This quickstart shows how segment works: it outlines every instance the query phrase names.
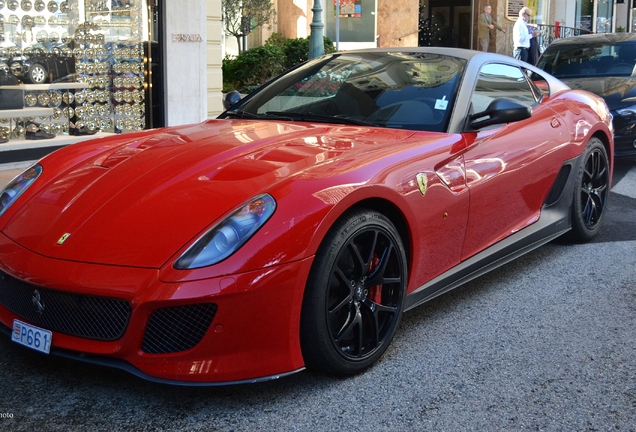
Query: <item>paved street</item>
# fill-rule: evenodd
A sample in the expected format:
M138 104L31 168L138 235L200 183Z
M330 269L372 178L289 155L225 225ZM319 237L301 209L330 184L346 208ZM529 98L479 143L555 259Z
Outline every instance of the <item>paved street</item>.
M262 384L216 388L173 387L148 383L120 371L40 355L12 344L6 337L0 337L0 430L25 431L53 430L154 431L210 430L229 431L305 431L484 430L518 430L636 431L636 174L636 160L622 160L618 163L606 225L597 239L592 244L570 245L555 242L406 314L394 342L380 362L366 372L353 378L339 379L305 371L287 378Z

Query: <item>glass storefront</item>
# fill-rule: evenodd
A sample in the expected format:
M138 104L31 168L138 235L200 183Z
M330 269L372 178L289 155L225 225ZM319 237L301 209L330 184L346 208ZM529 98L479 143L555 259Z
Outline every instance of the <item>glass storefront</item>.
M41 131L40 137L63 134L80 135L100 131L117 133L148 128L147 118L152 118L151 90L153 77L151 53L156 51L157 39L156 12L154 4L148 5L146 0L0 0L0 104L0 126L4 137L19 138L36 136L27 134L30 127ZM23 97L23 104L1 105L7 88Z
M607 0L595 0L593 1L577 1L575 13L575 27L581 29L597 33L610 33L614 31L613 27L615 2Z
M548 19L550 2L547 0L528 0L527 6L532 10L532 14L530 22L534 24L549 24Z
M614 1L602 0L597 2L596 25L595 33L609 33L613 32Z
M330 0L325 3L326 7L326 20L325 35L333 41L339 40L341 42L375 42L376 38L376 20L375 16L376 0ZM339 16L336 15L336 11L339 5ZM338 29L339 34L335 34Z

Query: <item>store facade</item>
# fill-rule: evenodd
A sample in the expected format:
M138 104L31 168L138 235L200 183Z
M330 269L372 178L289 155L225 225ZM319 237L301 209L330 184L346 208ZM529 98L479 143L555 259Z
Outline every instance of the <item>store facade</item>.
M418 16L419 4L417 0L321 0L318 2L319 12L324 27L323 34L335 43L339 50L346 50L379 47L417 46L418 32ZM303 38L310 35L310 26L316 4L315 0L296 0L289 2L274 0L277 11L277 21L272 30L262 30L251 36L251 46L261 45L272 32L277 32L288 38Z
M87 136L97 132L108 133L123 133L156 127L197 122L221 112L221 1L115 0L0 0L0 132L1 140L44 140L64 136Z
M477 49L477 26L478 18L487 4L492 6L492 15L507 32L491 32L494 39L489 50L504 54L512 54L512 28L518 17L519 10L526 5L533 13L530 22L548 26L563 27L596 33L630 31L636 31L636 0L425 0L420 0L420 32L419 45L451 46Z

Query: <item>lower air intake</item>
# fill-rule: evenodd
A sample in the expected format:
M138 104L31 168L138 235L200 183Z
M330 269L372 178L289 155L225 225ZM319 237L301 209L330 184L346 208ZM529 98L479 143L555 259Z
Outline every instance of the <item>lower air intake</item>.
M179 352L187 350L197 345L201 340L210 326L217 310L217 304L203 303L191 305L176 306L159 309L153 312L149 320L142 345L142 351L149 354L162 354Z

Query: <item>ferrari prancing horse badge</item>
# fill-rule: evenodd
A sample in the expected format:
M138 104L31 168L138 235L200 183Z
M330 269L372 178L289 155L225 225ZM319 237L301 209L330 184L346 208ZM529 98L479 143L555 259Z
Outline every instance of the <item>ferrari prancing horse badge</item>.
M427 183L428 183L427 179L427 175L424 173L418 173L416 177L418 186L420 191L423 196L426 194L427 190Z

